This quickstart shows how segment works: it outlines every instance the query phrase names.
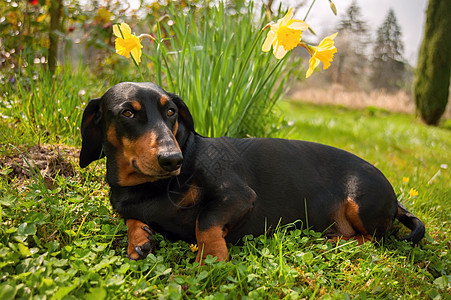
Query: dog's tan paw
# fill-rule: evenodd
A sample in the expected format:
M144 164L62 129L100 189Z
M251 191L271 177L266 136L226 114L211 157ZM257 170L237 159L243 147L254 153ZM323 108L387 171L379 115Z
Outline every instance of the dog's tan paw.
M131 260L137 260L144 259L153 249L155 245L155 242L153 238L153 231L144 223L138 220L133 219L129 219L127 222L128 231L127 229L129 243L127 251L128 257Z

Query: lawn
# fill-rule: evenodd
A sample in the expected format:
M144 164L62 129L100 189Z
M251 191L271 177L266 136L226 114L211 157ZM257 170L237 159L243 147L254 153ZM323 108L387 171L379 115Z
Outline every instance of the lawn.
M402 236L407 231L396 222L393 233L380 245L368 243L360 246L353 242L330 243L325 241L320 234L307 230L288 230L289 226L278 229L268 236L246 237L243 245L229 245L230 261L216 263L213 258L207 259L204 266L198 266L194 261L196 255L187 243L167 240L157 234L158 248L143 261L129 261L126 257L126 227L118 215L111 209L104 177L104 160L84 170L77 168L77 149L80 142L76 136L64 138L50 135L39 147L35 146L44 138L39 134L34 134L26 124L5 119L1 120L0 171L0 299L22 298L27 299L110 299L114 298L213 299L320 298L324 299L419 298L449 299L451 278L449 223L451 214L450 203L451 134L449 129L424 126L409 115L393 114L376 109L354 110L341 107L323 106L286 101L278 106L294 124L277 135L329 144L351 151L379 167L392 183L400 201L426 224L427 235L417 247L396 240L394 235ZM410 194L411 188L419 192L415 197ZM59 144L58 140L73 141Z

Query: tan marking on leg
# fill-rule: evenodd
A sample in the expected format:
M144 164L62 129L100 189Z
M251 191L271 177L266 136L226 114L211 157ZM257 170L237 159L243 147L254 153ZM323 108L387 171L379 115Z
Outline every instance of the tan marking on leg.
M354 239L357 240L359 245L361 245L366 242L373 242L373 237L367 234L365 235L358 235L354 236Z
M329 236L331 240L336 241L339 239L348 240L352 239L357 240L360 245L367 241L372 241L372 236L368 234L364 226L359 214L359 206L352 198L348 198L340 205L333 216L334 224Z
M208 254L218 258L218 261L222 261L226 260L228 255L228 251L224 237L226 233L221 226L215 226L203 231L198 230L198 224L196 221L196 235L197 243L199 248L198 253L196 258L196 262L202 263Z
M361 245L365 242L369 242L373 241L372 236L366 235L356 235L354 236L349 237L341 236L335 236L328 239L328 241L331 241L335 243L339 241L339 240L343 240L347 241L351 240L355 240L357 241L359 245Z
M138 220L134 219L128 219L126 223L128 228L127 230L128 238L128 247L127 252L130 259L136 260L140 258L139 254L135 251L135 247L143 245L149 241L148 237L149 235L143 228L146 224Z
M346 216L350 223L352 227L356 230L358 234L367 235L369 235L368 234L364 226L359 214L359 207L357 203L352 199L348 198L345 203Z
M137 111L141 110L142 108L141 103L136 100L135 100L131 102L132 107Z
M334 226L337 232L336 234L339 236L349 237L354 236L356 232L355 231L349 221L347 217L346 212L347 207L346 202L344 204L340 205L336 212L334 216L334 222L335 222Z

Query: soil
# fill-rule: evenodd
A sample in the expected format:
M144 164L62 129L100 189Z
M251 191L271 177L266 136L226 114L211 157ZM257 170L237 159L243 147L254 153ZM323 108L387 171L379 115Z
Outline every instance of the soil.
M28 148L16 149L10 154L0 157L0 165L1 169L6 170L7 176L9 180L16 178L22 181L41 175L48 188L52 188L54 179L57 174L63 177L73 177L77 175L77 170L75 166L78 162L79 150L75 148L62 145L38 145Z

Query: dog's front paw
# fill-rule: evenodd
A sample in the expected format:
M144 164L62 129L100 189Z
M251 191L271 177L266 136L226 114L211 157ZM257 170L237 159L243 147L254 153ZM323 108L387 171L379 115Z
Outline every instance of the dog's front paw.
M127 222L128 231L127 229L129 243L127 251L128 257L131 260L138 260L143 259L154 249L155 243L153 236L153 231L144 223L138 220L130 219Z
M208 254L214 257L217 257L218 261L225 261L228 256L228 251L224 237L228 233L224 229L219 226L214 226L206 230L202 231L198 229L198 223L196 223L196 236L199 249L198 248L198 253L196 258L196 262L202 264Z

